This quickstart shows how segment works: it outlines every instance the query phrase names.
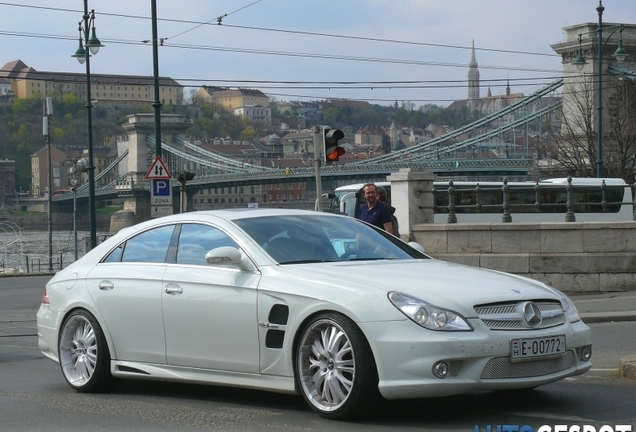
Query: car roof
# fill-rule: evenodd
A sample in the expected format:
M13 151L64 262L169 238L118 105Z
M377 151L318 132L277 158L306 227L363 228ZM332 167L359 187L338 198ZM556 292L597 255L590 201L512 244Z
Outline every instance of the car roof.
M243 208L235 208L233 209L225 209L196 211L166 216L160 219L167 222L172 221L197 220L205 221L211 218L218 218L226 220L234 220L257 217L281 216L300 215L324 215L330 217L338 215L322 212L317 212L312 210L292 209L270 208L259 208L255 209Z

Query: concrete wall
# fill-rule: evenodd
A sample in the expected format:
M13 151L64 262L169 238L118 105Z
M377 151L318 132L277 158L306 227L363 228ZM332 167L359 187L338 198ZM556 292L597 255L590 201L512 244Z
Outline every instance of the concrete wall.
M544 223L420 224L412 227L413 239L423 246L428 254L442 260L512 273L536 279L569 293L589 293L636 290L636 222L589 222L557 223Z
M392 205L397 208L396 215L401 222L400 234L403 240L415 241L423 246L429 255L442 260L512 273L536 279L568 293L589 293L636 290L636 222L574 222L433 224L431 217L432 213L427 200L422 206L422 198L431 194L433 177L406 169L390 177L392 193Z

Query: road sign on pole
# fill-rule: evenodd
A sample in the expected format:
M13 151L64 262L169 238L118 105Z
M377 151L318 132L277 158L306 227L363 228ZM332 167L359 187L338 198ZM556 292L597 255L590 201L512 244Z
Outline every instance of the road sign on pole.
M162 160L160 156L157 156L154 160L150 167L150 168L146 174L145 178L149 180L156 179L171 179L171 174L167 167Z
M169 179L151 179L151 205L172 205L171 180Z

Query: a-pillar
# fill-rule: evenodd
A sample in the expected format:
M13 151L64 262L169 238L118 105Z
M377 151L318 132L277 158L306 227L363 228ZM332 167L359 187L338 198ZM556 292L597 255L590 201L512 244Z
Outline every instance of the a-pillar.
M411 228L415 224L434 223L434 207L433 182L437 176L432 173L421 170L414 170L410 168L404 168L386 178L391 182L391 205L396 208L394 216L398 219L400 236L405 241L415 241Z

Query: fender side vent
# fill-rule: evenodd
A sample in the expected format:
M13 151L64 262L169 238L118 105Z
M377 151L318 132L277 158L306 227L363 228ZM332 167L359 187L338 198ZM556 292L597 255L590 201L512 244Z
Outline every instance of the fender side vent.
M269 322L273 324L286 325L288 320L289 313L289 309L287 305L277 304L271 308L269 315Z
M285 332L280 330L268 330L266 335L266 339L265 343L267 348L280 349L283 347L283 344Z
M138 374L145 375L150 375L149 373L138 369L127 366L119 365L117 367L118 371L123 372Z

